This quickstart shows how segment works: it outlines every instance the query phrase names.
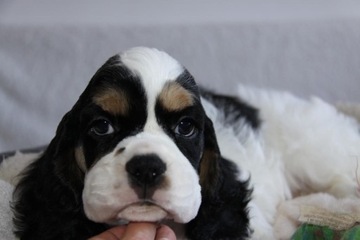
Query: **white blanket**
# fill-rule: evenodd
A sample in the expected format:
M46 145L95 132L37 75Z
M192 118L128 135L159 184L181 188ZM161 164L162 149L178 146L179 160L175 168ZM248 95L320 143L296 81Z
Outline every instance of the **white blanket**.
M0 197L1 195L0 202L0 233L1 239L5 240L9 240L16 239L13 233L12 217L12 213L9 204L12 198L13 186L9 183L5 181L0 179Z
M1 161L0 166L0 240L10 240L17 239L13 233L13 226L12 221L13 215L11 209L12 194L14 189L14 187L18 180L17 176L29 163L40 155L40 153L33 153L25 154L18 152L13 156L8 158Z

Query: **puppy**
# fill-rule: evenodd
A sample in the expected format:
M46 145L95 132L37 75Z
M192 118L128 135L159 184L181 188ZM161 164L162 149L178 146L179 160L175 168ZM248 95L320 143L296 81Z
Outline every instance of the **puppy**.
M99 233L113 225L134 221L142 221L175 223L179 238L198 239L244 239L250 235L248 210L247 206L250 199L250 192L247 179L238 179L239 170L234 163L222 157L219 150L212 122L207 116L203 107L200 92L193 78L187 70L167 54L158 50L145 48L134 48L111 58L98 70L72 109L64 116L59 125L55 136L42 156L31 164L23 173L14 193L14 221L17 236L23 239L86 239ZM257 127L258 123L255 110L235 100L231 104L240 114L235 117ZM243 107L251 112L250 116L241 113Z
M56 135L42 156L30 165L23 174L14 194L14 203L16 232L21 239L84 239L97 234L115 224L121 224L131 221L165 222L176 229L179 239L276 239L283 236L287 229L275 229L274 224L279 204L295 197L316 192L325 192L339 198L349 198L358 199L357 166L360 156L359 124L353 119L341 114L332 106L316 98L306 101L287 93L260 90L239 86L238 97L221 96L198 88L189 72L175 60L165 53L154 49L134 48L109 59L96 73L72 110L66 114L59 125Z

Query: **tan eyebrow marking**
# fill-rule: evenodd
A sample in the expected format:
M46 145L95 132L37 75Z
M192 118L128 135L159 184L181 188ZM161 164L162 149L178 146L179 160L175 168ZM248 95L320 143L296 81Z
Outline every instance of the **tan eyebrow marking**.
M115 115L125 115L128 113L129 109L129 104L127 94L123 91L119 89L110 88L106 88L108 89L103 90L96 94L93 98L93 102L101 107L102 109Z
M194 103L194 98L191 92L187 90L177 82L173 81L174 82L167 82L165 85L158 98L163 107L170 111L179 111L193 105Z

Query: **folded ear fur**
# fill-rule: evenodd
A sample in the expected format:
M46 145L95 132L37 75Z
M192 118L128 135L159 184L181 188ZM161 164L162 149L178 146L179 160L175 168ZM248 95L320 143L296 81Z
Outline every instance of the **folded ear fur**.
M76 131L77 117L73 109L64 116L59 125L55 136L42 156L27 167L22 174L21 179L15 190L13 200L15 232L19 238L34 239L59 239L59 236L67 236L71 239L86 239L104 230L105 226L93 223L85 217L82 208L82 202L81 197L83 182L83 173L78 166L75 157L76 138L71 134L78 134ZM58 218L67 223L63 226L58 226ZM46 217L46 221L40 220Z
M204 133L204 148L202 157L200 161L200 167L199 171L200 181L200 185L202 186L202 190L204 194L210 194L216 191L216 190L220 176L219 170L220 153L212 121L206 116L205 122Z
M238 170L234 163L222 157L218 146L214 128L211 120L206 116L204 135L204 151L201 159L199 171L200 178L200 182L202 189L202 203L196 218L186 225L186 230L187 236L191 239L245 239L250 235L249 220L247 205L250 199L251 190L249 190L247 181L242 182L237 179Z
M48 148L45 152L44 157L50 158L52 162L53 160L54 171L56 171L57 175L63 183L65 185L71 189L75 195L76 195L82 192L84 176L84 173L78 165L78 163L76 160L75 148L77 147L76 137L71 135L78 135L77 131L78 127L77 125L78 118L75 113L76 111L73 109L64 116L60 123L56 132L56 136L51 142ZM76 203L79 200L77 196L75 196Z

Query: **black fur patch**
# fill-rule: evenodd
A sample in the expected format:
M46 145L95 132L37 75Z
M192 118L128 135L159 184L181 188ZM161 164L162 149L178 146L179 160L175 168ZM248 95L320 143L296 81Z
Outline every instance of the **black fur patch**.
M212 92L201 88L201 95L206 99L212 103L219 109L224 112L225 116L225 123L230 125L235 123L243 119L252 127L255 129L259 128L261 123L257 109L249 105L245 102L240 99L235 97L218 94Z

